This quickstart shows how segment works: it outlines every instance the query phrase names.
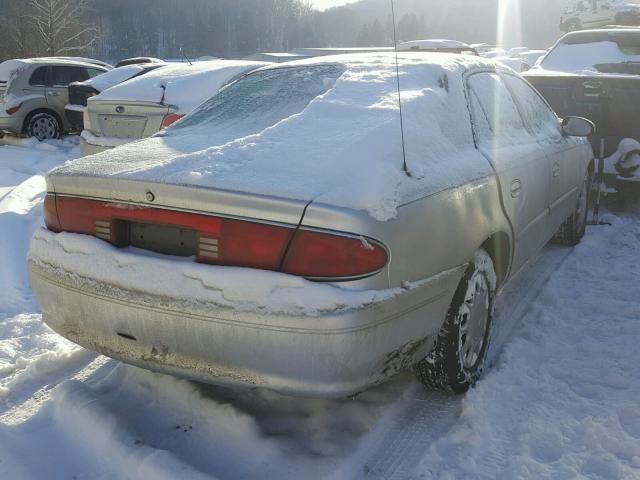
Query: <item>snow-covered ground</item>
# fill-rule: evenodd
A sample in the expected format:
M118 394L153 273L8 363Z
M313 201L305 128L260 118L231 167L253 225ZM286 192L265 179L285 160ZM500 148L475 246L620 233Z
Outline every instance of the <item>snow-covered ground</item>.
M24 261L31 235L40 224L45 171L78 154L77 146L68 141L40 145L29 141L20 146L0 146L0 479L200 479L400 478L451 479L633 479L640 478L640 330L640 213L638 206L605 214L612 227L591 227L584 242L574 250L550 246L505 292L499 303L500 315L518 322L493 370L463 399L425 390L407 373L356 398L337 401L309 400L285 397L266 391L241 392L190 382L120 364L76 347L44 327L28 285Z

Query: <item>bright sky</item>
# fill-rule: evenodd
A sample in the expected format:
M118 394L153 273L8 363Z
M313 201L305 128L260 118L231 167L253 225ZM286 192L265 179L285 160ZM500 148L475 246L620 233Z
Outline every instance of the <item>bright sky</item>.
M311 0L311 3L317 8L323 10L332 7L347 4L357 0Z

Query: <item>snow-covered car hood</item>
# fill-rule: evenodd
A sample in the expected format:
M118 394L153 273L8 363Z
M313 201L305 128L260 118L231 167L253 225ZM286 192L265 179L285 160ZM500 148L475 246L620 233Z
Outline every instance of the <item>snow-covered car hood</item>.
M315 98L302 110L252 130L254 118L241 118L230 127L214 128L180 127L180 122L164 134L71 162L51 173L50 182L62 175L105 177L234 191L304 201L317 201L331 205L365 211L378 220L388 220L396 215L397 207L406 201L453 187L487 175L488 164L475 148L463 86L463 73L469 66L495 66L489 60L455 55L410 53L400 57L400 70L402 82L406 156L411 178L403 170L403 155L396 87L395 60L392 54L378 54L326 57L321 60L304 60L262 71L272 72L285 68L330 65L344 65L344 72L331 82L325 93ZM184 120L197 115L206 104Z

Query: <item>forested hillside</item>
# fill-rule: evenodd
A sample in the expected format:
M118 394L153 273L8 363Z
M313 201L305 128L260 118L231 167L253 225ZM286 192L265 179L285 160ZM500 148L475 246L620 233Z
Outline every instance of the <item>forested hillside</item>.
M390 0L362 0L353 4L321 12L314 10L307 0L0 0L0 58L23 57L42 55L89 55L108 60L143 55L171 58L179 57L182 50L189 58L207 55L222 57L241 57L258 52L271 51L285 51L296 47L319 46L387 46L393 43ZM549 46L558 36L559 1L553 0L522 0L520 10L499 11L497 0L396 0L398 31L399 40L435 37L453 38L470 42L502 43L511 46L523 44L540 48Z

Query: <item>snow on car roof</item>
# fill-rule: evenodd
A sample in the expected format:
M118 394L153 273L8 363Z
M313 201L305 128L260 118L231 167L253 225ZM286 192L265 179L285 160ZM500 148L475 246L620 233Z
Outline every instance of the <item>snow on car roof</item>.
M104 69L108 70L113 69L108 64L92 62L88 59L67 57L39 57L35 58L18 59L14 60L28 64L36 64L59 65L65 65L82 66L90 68Z
M133 64L119 67L81 83L85 85L94 87L97 91L102 92L114 86L122 83L132 78L143 71L150 69L159 68L157 67L163 63L149 63L145 64Z
M113 87L90 99L89 104L102 100L123 102L132 101L138 101L159 103L163 97L165 103L178 107L180 113L188 113L208 98L217 93L220 88L238 76L270 64L263 62L257 62L222 60L196 62L192 64L184 63L173 63L142 76Z
M398 51L403 51L415 49L433 50L434 49L457 49L472 48L467 44L460 41L444 39L429 39L425 40L417 40L400 43L398 46Z
M606 64L616 64L640 62L640 31L602 30L575 32L567 35L560 40L533 72L542 70L547 71L562 72L578 74L598 74L597 65Z
M165 133L158 136L72 162L51 174L55 185L55 175L108 176L143 181L211 188L309 201L366 211L375 219L386 220L394 217L400 204L489 174L489 166L475 148L463 86L463 71L472 66L496 66L492 62L481 58L437 53L399 54L402 87L407 161L412 177L404 174L394 54L378 53L303 60L260 70L228 88ZM256 99L245 99L257 87L251 82L279 72L290 75L296 82L290 92L268 91ZM330 67L320 74L325 85L320 96L313 96L303 105L288 110L287 101L295 103L307 80L312 90L315 83L309 69L335 65L343 69L334 76ZM209 104L219 102L221 113L213 108L209 115L224 119L216 124L188 126L206 113ZM265 103L265 111L250 110L255 101ZM249 109L251 114L234 116L234 112Z

